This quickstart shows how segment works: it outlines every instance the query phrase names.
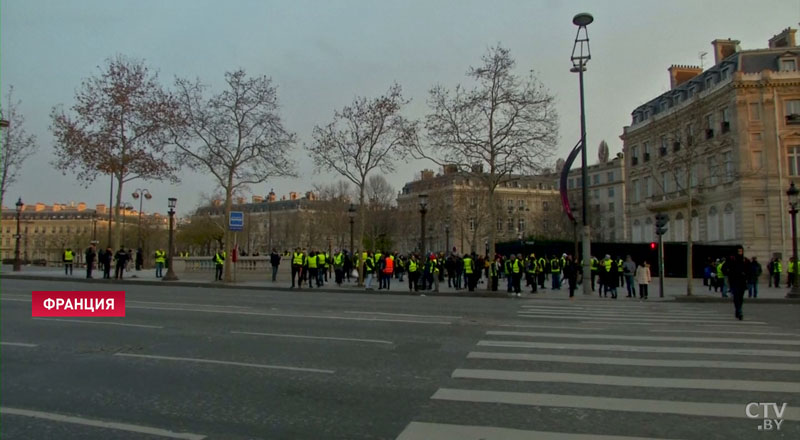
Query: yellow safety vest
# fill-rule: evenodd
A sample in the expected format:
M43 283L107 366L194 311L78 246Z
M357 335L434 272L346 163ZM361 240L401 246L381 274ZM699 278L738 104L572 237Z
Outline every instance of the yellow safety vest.
M317 264L318 258L317 256L311 256L307 258L308 263L308 267L311 268L317 268Z
M513 273L520 273L520 260L514 260L512 263L512 269Z
M226 253L224 251L220 254L218 251L215 255L215 263L218 265L223 265L226 257Z
M158 263L164 263L165 261L165 252L160 250L157 250L155 253L155 262Z
M473 274L472 259L468 257L463 259L465 273L468 274Z
M298 265L303 265L303 258L304 254L295 252L293 258L293 264Z
M64 258L65 262L72 262L74 258L74 254L73 251L65 251L64 254Z
M409 263L409 272L416 272L417 270L417 265L416 261L412 260L410 260Z

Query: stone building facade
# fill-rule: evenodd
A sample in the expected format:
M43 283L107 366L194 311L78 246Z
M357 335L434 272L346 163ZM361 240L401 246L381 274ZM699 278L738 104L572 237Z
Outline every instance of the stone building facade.
M587 167L589 182L588 195L591 226L591 240L602 242L623 242L628 240L626 213L625 163L621 153L612 159ZM582 224L582 168L572 168L568 175L567 185L571 209L577 221Z
M628 237L633 242L654 241L654 214L663 211L671 216L665 241L685 241L690 232L694 242L709 244L743 245L746 253L765 261L775 253L782 253L785 259L791 253L791 231L786 194L790 184L800 179L800 71L796 68L800 62L800 48L796 46L795 29L787 29L770 39L767 49L741 50L739 40L713 40L715 64L704 71L698 67L673 65L669 68L671 89L632 111L632 123L623 131L627 199Z

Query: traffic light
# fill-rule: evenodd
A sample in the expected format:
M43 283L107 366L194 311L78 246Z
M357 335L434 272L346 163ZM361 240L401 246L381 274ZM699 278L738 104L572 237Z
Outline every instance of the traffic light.
M666 226L669 220L668 214L664 213L658 213L655 217L656 221L655 223L656 231L655 229L656 235L662 236L668 231Z
M651 242L650 244L650 248L651 250L655 250L657 246L658 245L654 242Z

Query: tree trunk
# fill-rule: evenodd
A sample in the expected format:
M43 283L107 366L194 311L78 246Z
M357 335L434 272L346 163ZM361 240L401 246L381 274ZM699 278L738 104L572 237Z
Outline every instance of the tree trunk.
M111 247L112 245L112 250L116 249L113 244L118 242L120 246L125 246L126 244L121 242L122 231L121 227L120 218L120 209L122 200L123 176L122 171L116 176L118 185L116 196L116 203L114 215L114 223L117 227L115 232L112 236L113 241Z
M493 257L496 253L495 249L496 233L497 215L497 211L494 205L494 196L495 198L494 188L489 187L488 190L487 205L488 203L487 209L489 213L488 236L489 238L489 255Z
M364 201L365 184L366 180L363 178L359 187L359 235L358 233L359 242L355 244L356 249L361 249L364 245L365 223L365 217L366 211ZM364 262L362 256L365 250L366 249L362 249L357 256L359 260L359 265L358 270L359 276L358 285L362 287L364 280Z
M225 282L232 282L232 274L231 267L232 261L232 245L231 240L232 234L228 227L225 227L224 234L223 250L227 252L227 248L231 250L231 252L228 252L224 266L224 271L223 278ZM223 220L226 224L229 220L232 207L232 174L229 174L228 183L226 189L225 212Z
M691 176L691 170L687 174L689 182L687 193L688 197L687 208L688 213L687 220L688 224L687 231L687 285L686 292L687 296L692 296L693 292L693 275L692 271L693 267L692 250L693 243L692 236L692 225L693 221L692 212L692 199Z

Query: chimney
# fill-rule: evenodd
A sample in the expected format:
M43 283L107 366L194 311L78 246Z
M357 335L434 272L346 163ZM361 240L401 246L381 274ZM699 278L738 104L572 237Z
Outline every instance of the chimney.
M458 172L458 165L454 164L443 165L443 174L446 175L450 174L454 174Z
M774 36L769 40L768 44L770 49L778 48L791 47L796 47L796 40L795 35L797 29L787 28L780 33Z
M46 205L44 203L38 202L37 201L34 211L36 212L40 212L45 210L46 209Z
M434 173L433 170L428 170L426 169L421 172L421 180L426 180L431 179L434 177Z
M269 202L273 202L277 200L277 197L275 192L271 191L270 192L268 195L268 200Z
M721 39L717 39L711 42L714 52L715 61L715 65L720 63L724 59L733 54L740 51L740 46L739 48L740 41L736 40L731 40L730 38L725 40Z
M86 210L86 204L85 202L81 202L77 204L77 209L78 211L82 211Z
M686 82L698 75L702 73L703 69L698 66L678 65L672 65L668 70L670 77L670 86L672 90L681 84Z
M472 173L477 174L482 174L483 172L483 165L481 164L473 164L471 168Z
M296 192L290 192L289 194L290 200L297 200L298 196Z
M222 200L220 199L213 199L211 202L212 206L217 207L221 206L222 204Z
M305 196L307 200L316 200L316 197L314 193L310 191L308 192L306 192Z
M262 203L264 202L264 198L262 197L263 196L253 195L251 201L252 199L252 203Z

